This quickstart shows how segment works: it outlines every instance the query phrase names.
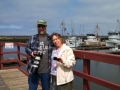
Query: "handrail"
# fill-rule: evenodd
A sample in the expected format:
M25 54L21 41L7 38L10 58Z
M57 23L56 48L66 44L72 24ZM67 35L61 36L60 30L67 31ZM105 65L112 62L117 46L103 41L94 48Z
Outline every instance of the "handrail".
M26 62L26 64L20 61L20 55L21 55L27 58L27 63L30 57L29 55L28 57L28 55L21 52L20 51L20 47L25 47L26 45L26 43L19 43L17 42L12 44L14 44L14 46L17 46L17 50L15 51L4 52L3 50L3 46L5 46L5 43L0 43L0 48L1 46L0 51L1 56L0 57L1 57L0 64L1 67L0 68L3 69L10 68L8 67L4 67L3 65L4 63L8 63L9 61L9 63L14 62L18 63L18 67L20 67L22 64L22 66L26 66L27 64ZM17 54L17 56L18 58L13 60L9 60L8 62L8 60L4 60L3 58L3 54ZM13 68L14 68L14 67L13 66Z
M112 64L116 65L120 65L120 55L111 54L105 53L101 52L103 53L99 52L88 51L78 50L74 50L75 57L78 58L87 59L101 62Z
M90 81L103 86L108 88L112 90L120 90L120 85L116 84L113 83L106 80L101 79L94 76L91 76L90 73L90 61L92 60L102 62L116 65L120 65L120 56L118 55L104 53L89 51L78 50L74 50L75 57L78 58L82 58L83 60L83 74L82 72L78 72L74 70L73 70L75 75L76 75L83 78L83 90L90 90Z
M120 57L119 55L115 55L103 53L97 52L88 51L80 50L74 50L74 53L76 58L80 58L83 59L83 72L80 72L76 70L73 70L74 74L75 75L79 77L83 78L83 90L90 90L90 82L93 82L100 85L108 88L112 90L120 90L120 85L110 82L106 80L104 80L100 78L98 78L94 76L90 75L90 61L92 60L102 62L116 65L120 65ZM28 63L28 59L31 58L27 55L21 52L20 51L20 47L26 47L26 43L14 43L14 45L18 47L17 50L18 51L13 52L10 53L16 53L18 54L18 60L14 60L14 62L18 63L20 65L11 67L10 68L20 67L18 68L27 75L28 74L20 69L21 64L22 66L26 66L27 64L20 61L20 55L22 55L26 57L27 57L27 61ZM3 69L7 69L10 67L5 68L3 65L4 63L9 62L13 62L12 60L10 61L11 60L7 61L3 60L3 54L11 54L9 53L11 52L3 52L2 47L6 44L4 43L0 43L0 68Z

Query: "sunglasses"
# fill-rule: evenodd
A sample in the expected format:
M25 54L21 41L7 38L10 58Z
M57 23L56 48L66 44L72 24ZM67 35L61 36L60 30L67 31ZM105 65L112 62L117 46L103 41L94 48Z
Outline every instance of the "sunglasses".
M47 27L44 25L37 25L37 27Z

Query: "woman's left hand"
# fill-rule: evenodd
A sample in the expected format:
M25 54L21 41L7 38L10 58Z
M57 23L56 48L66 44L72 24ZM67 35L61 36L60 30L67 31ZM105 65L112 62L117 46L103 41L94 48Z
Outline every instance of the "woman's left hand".
M62 58L58 58L58 60L56 61L63 63L63 62Z

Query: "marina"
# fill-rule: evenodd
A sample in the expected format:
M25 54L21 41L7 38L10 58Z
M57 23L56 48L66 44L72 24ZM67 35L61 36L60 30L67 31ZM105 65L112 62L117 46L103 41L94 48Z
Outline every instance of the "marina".
M29 90L29 84L32 90L32 85L30 85L30 80L31 82L38 81L34 79L31 81L29 77L30 71L36 71L41 67L42 70L38 70L42 72L51 68L57 67L53 70L57 70L57 73L62 76L66 84L70 78L69 79L68 70L69 67L73 72L72 76L74 77L72 82L72 86L71 90L120 90L120 0L60 0L51 0L50 2L46 0L24 0L24 3L20 0L0 0L0 12L1 10L0 19L0 90ZM57 61L56 60L57 64L53 62L53 66L51 60L56 59L52 56L58 56L63 59L64 54L61 54L61 48L65 54L62 48L62 43L67 45L66 49L69 48L73 55L69 55L69 51L66 53L69 59L64 59L66 63ZM47 89L47 85L44 85L44 77L40 76L39 81L38 88L35 90L43 90L43 84ZM50 77L50 90L52 90L52 84L54 84ZM56 52L51 56L51 51L57 48ZM53 38L46 36L46 33L53 36ZM70 63L74 58L76 63ZM54 37L53 33L60 33ZM63 73L58 71L57 69L63 70ZM35 51L38 50L38 53L34 53L31 51ZM33 57L31 61L28 66L28 62L30 61L31 57ZM29 72L28 69L30 65L31 66ZM35 34L39 34L37 38ZM59 68L60 65L63 68ZM63 87L62 82L60 83ZM43 81L41 85L41 80ZM54 47L51 46L56 46L56 48ZM39 53L40 55L36 55ZM70 59L71 56L73 57ZM34 62L33 64L30 63ZM68 79L65 79L67 77Z
M98 36L99 39L100 37L99 43L98 41L95 35L96 34L88 34L88 38L87 36L75 36L74 37L72 36L67 37L69 36L63 36L67 39L64 40L66 40L66 44L72 48L74 49L81 50L98 50L103 49L101 50L105 49L106 50L107 49L111 51L109 52L112 52L111 49L116 47L114 46L116 45L112 46L106 45L106 39L107 41L109 37L107 36ZM31 36L1 36L0 42L17 42L26 43L30 37ZM78 43L75 43L76 42Z
M109 90L107 89L119 90L120 88L119 84L120 84L119 80L120 70L120 64L119 60L120 56L120 50L119 42L117 43L113 43L113 41L119 40L118 37L120 35L116 34L112 34L109 31L108 36L98 36L98 33L94 34L95 33L89 33L85 35L87 36L81 36L67 35L69 36L62 35L64 36L66 45L67 45L72 48L77 62L75 66L73 67L74 77L75 75L74 86L74 90L99 90ZM7 71L3 71L6 72L7 72L8 69L10 69L10 71L15 70L15 73L13 77L20 78L16 75L22 73L26 75L24 81L22 78L18 80L19 79L14 80L13 78L13 83L17 83L16 84L12 84L10 85L7 83L10 77L6 75L6 80L3 75L4 73L0 74L2 82L4 83L2 87L0 87L0 88L4 88L3 87L7 90L11 89L12 90L16 90L14 89L18 88L21 90L25 86L25 89L22 90L27 90L28 89L27 78L28 74L26 71L26 66L28 62L29 58L30 57L26 55L25 50L26 43L30 36L16 37L18 36L12 37L12 38L8 36L9 37L2 37L0 42L1 48L1 54L0 67L2 71L5 69ZM117 77L116 74L114 74L112 73L111 76L107 74L108 75L105 74L106 72L110 74L111 72L119 73ZM25 82L25 85L16 85L18 82L22 82L21 81ZM39 84L39 89L37 90L42 90L41 84ZM110 78L108 77L114 77L114 79ZM5 46L9 44L11 45L9 46ZM11 75L11 71L10 73L9 71L9 75ZM98 24L96 27L97 30L98 26ZM111 43L110 41L112 41L112 45ZM110 71L108 70L113 69ZM17 74L16 72L17 70Z
M69 78L68 72L68 68L72 70L73 72L72 76L74 77L72 83L72 90L120 90L120 0L51 0L50 2L46 0L24 0L24 2L21 0L0 0L0 9L1 13L0 18L0 90L29 90L29 85L31 86L30 89L33 89L35 85L30 85L30 82L36 81L30 78L33 76L29 77L30 71L38 71L39 67L42 74L53 66L53 71L57 70L57 75L61 74L65 82L64 84L69 83ZM42 84L47 88L47 83L44 83L44 78L40 74L38 88L35 90L43 90ZM64 62L65 59L60 62L56 61L56 63L50 61L55 59L59 57L63 59L64 55L70 56L70 54L75 54L71 58L69 58ZM66 52L65 54L61 44L67 44L66 50L68 47L72 53ZM52 78L50 78L50 90L52 90L53 84ZM56 52L51 57L51 51L57 48ZM59 73L57 69L62 70L63 70L63 74L62 72ZM70 61L74 59L75 65ZM58 78L62 77L60 76L55 79L59 82ZM61 81L59 85L64 86ZM31 52L38 50L38 53ZM48 37L53 34L53 37ZM61 54L62 49L64 54ZM56 36L54 38L53 32ZM34 66L30 64L33 62ZM29 72L28 69L29 65L30 67ZM29 60L32 58L31 63ZM38 33L38 36L34 35ZM63 66L60 69L59 66ZM64 79L67 77L68 79ZM43 81L41 84L41 80Z

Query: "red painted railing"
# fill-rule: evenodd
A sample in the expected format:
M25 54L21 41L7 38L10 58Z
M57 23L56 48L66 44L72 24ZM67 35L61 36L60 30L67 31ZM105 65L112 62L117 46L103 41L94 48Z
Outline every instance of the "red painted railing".
M0 69L8 69L17 68L21 71L26 75L28 76L28 73L21 69L20 66L25 66L25 68L28 62L30 57L28 55L21 52L20 51L20 47L26 47L26 43L13 43L13 45L17 47L17 50L16 51L4 52L3 49L4 45L5 47L5 43L0 43L0 55L1 53L0 60ZM12 60L14 59L10 60L6 60L3 58L3 54L17 54L17 59L16 59ZM18 65L8 67L4 67L3 64L7 63L11 63L14 62L18 63ZM22 55L22 56L27 58L26 63L21 62L20 59L20 55ZM6 43L7 43L7 42L6 41ZM9 43L9 42L8 41L8 43Z
M104 80L100 78L98 78L94 76L90 75L90 61L92 60L102 62L116 65L120 65L120 56L118 55L117 55L102 53L88 51L78 50L74 50L74 53L76 58L80 58L83 59L83 72L80 72L76 70L73 70L74 74L75 75L81 78L83 78L83 90L90 90L90 82L93 82L100 85L110 89L111 90L120 90L120 85ZM24 43L14 43L14 46L17 46L17 51L7 52L3 52L3 46L6 44L4 43L0 43L0 55L1 53L0 62L0 69L6 69L13 68L17 68L27 75L29 75L26 72L19 68L21 67L19 66L26 66L27 63L29 59L29 56L25 54L20 52L20 47L26 47L26 44ZM18 58L14 60L4 60L3 55L4 54L14 54L14 53L16 54L17 53ZM3 66L4 63L8 63L9 62L14 62L18 63L18 66L6 67ZM21 62L20 59L20 55L27 57L27 62L25 63Z

